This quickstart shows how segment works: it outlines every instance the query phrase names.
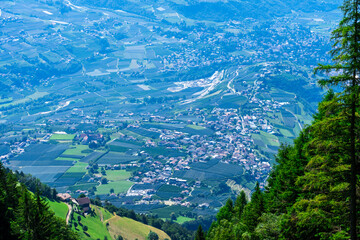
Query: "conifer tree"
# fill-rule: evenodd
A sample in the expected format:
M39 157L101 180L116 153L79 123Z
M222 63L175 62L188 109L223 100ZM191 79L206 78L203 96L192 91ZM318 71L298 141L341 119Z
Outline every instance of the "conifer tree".
M244 191L241 191L237 198L236 199L235 203L234 210L236 214L236 216L239 220L241 217L241 213L242 215L245 205L246 207L247 201L246 195Z
M264 211L264 203L263 194L260 189L260 188L258 181L255 188L255 192L252 194L251 203L247 204L241 217L242 222L248 227L251 232L253 232L259 222L259 219L261 215Z
M335 42L331 52L334 63L333 65L320 65L315 71L324 71L328 73L335 70L336 74L328 79L319 81L322 86L335 86L339 85L344 88L343 97L343 108L346 112L348 124L348 135L344 138L349 140L345 142L348 149L350 156L347 161L350 166L350 172L347 177L350 185L349 189L350 205L350 225L351 239L357 239L356 227L357 225L357 198L356 194L357 174L357 168L359 156L359 147L358 149L359 135L358 123L359 121L357 111L359 105L360 79L359 81L360 67L360 25L359 0L345 0L341 8L343 13L343 17L337 29L332 32L332 38Z
M195 236L195 240L203 240L207 239L205 237L205 235L202 229L201 225L200 224L196 232Z
M225 206L220 209L216 217L218 222L219 222L224 219L229 220L232 218L234 209L233 205L233 201L229 198L226 203Z

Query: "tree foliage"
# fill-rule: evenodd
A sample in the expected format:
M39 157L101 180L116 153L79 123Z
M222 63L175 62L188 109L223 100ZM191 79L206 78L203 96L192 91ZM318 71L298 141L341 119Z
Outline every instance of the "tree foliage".
M78 239L77 235L66 225L65 221L57 217L55 217L53 212L49 210L49 207L44 199L40 195L39 190L32 194L24 184L19 184L16 177L12 172L9 172L0 164L0 209L2 212L0 219L0 228L1 234L0 239L44 240L48 240L52 239L57 240L73 240Z

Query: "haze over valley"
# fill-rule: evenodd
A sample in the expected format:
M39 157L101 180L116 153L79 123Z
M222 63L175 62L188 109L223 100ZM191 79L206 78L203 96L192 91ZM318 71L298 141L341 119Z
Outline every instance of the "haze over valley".
M69 193L75 197L84 194L92 198L98 197L103 201L107 200L116 206L187 224L189 228L196 228L198 223L190 224L200 216L211 219L230 196L234 198L243 189L249 198L257 182L263 190L275 160L275 155L281 144L291 144L305 126L311 124L313 115L324 92L316 83L321 76L312 74L317 63L330 63L328 52L331 48L328 35L340 19L339 1L279 1L251 1L125 0L121 1L109 0L94 1L82 0L16 0L0 2L0 158L5 167L31 174L61 193Z

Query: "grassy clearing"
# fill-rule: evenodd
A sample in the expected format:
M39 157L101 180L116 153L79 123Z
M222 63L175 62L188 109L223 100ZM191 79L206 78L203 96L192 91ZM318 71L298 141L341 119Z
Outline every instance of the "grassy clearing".
M65 219L68 211L68 207L65 203L61 202L47 200L47 204L48 203L51 210L54 211L55 215L55 216L59 217L63 219Z
M121 235L124 239L134 239L145 240L147 237L150 231L156 232L160 240L164 240L165 238L170 239L170 237L164 232L151 226L147 225L144 224L128 218L116 216L115 216L108 220L109 226L108 228L111 235L113 236L117 236Z
M85 150L89 150L89 147L86 145L73 145L62 154L64 155L75 155L82 156L86 156L90 153L86 153L82 152Z
M110 170L106 171L106 176L105 176L108 180L113 181L117 181L124 180L128 179L131 175L131 173L124 170Z
M70 141L74 139L75 135L76 134L53 134L50 139L53 140L68 141Z
M180 224L184 224L182 223L190 221L195 220L194 218L190 218L182 216L179 216L175 222Z
M134 183L129 181L121 180L123 181L118 181L110 182L107 184L103 184L97 187L96 195L97 194L101 195L105 194L109 194L110 193L110 189L114 188L114 193L119 193L126 192Z
M151 213L156 214L157 214L159 218L170 218L171 213L174 212L175 214L179 214L179 212L185 213L191 211L191 209L189 208L177 205L172 205L174 206L169 206L162 208L151 210Z

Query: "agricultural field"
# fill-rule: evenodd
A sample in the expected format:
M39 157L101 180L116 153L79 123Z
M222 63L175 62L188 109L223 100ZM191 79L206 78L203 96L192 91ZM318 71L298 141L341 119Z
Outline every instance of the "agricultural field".
M130 131L142 136L150 138L155 139L159 138L160 134L157 132L149 131L145 129L135 128L131 128L129 129Z
M87 171L86 168L88 165L87 163L79 162L76 163L65 172L68 173L85 173Z
M81 162L85 162L87 163L91 162L95 162L99 159L106 154L106 151L95 151L93 152L81 159L80 160Z
M52 140L61 141L70 141L74 139L75 135L76 134L53 134L50 139Z
M29 173L38 178L45 183L49 183L53 182L57 179L64 173L73 165L71 161L65 160L56 160L69 146L65 144L39 144L37 145L32 145L26 148L26 151L22 154L12 159L9 165L5 165L13 170L17 170L22 171L25 173Z
M0 102L0 109L2 108L9 107L13 107L20 104L24 104L24 103L33 101L43 97L49 94L48 92L36 92L32 94L20 99L14 100L13 101L13 98L2 99L4 100Z
M244 173L244 169L241 166L237 165L227 164L216 161L212 161L212 163L198 163L191 165L191 169L189 170L184 171L180 172L179 173L178 177L187 179L198 180L219 180L238 176L242 175Z
M158 190L156 193L156 196L160 198L159 199L163 200L167 200L173 197L179 197L181 196L180 192L184 190L176 186L170 185L162 185Z
M64 155L72 156L71 155L79 156L80 158L87 155L93 151L86 145L72 145L61 155L65 156Z
M113 189L115 194L122 193L126 192L134 183L129 181L124 180L120 180L118 181L109 182L106 184L102 184L98 186L97 185L97 189L96 194L101 195L105 195L110 194L110 190Z
M188 125L185 127L191 128L197 130L205 130L206 128L202 126L196 125Z
M107 170L106 173L106 178L111 181L117 181L124 180L128 179L131 175L131 173L124 170Z
M110 151L101 157L97 162L99 165L103 165L112 164L112 165L119 164L128 163L134 161L139 160L139 157L130 155L125 153L114 152Z
M68 187L66 188L72 192L76 192L78 190L87 191L92 188L97 186L99 184L97 183L79 183L79 182L74 185Z
M117 152L126 152L133 149L139 149L141 147L141 143L137 142L128 142L117 140L115 140L109 144L109 147L110 151Z

